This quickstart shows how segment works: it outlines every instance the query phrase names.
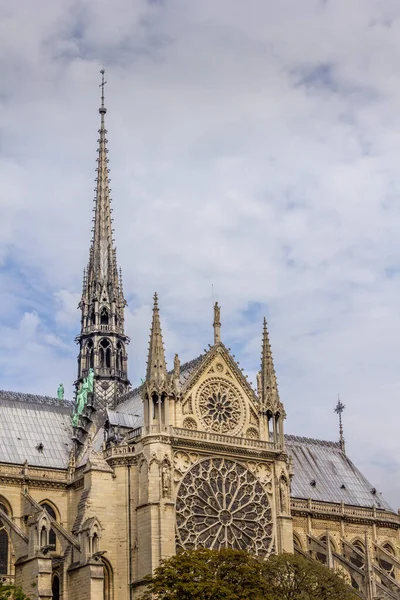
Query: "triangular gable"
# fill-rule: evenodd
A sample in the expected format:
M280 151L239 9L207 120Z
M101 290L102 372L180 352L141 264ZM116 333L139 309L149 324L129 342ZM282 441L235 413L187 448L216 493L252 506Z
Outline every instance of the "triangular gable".
M223 358L226 363L231 376L236 378L237 382L246 394L250 401L258 408L259 404L259 401L255 392L240 368L223 343L221 342L213 346L203 357L203 359L191 373L189 377L185 382L181 390L182 395L194 385L194 384L201 376L205 372L211 367L217 356Z
M243 436L247 438L261 438L263 434L260 419L260 406L257 396L235 361L225 346L220 342L213 346L200 363L192 372L182 387L180 397L180 412L178 425L186 429L201 430L231 436Z

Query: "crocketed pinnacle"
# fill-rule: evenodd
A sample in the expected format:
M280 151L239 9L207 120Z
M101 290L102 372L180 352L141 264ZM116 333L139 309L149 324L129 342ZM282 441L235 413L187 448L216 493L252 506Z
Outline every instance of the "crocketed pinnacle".
M154 295L153 316L150 337L146 379L148 384L159 388L167 379L167 373L163 341L162 332L161 330L157 292Z
M260 399L266 409L275 410L280 403L277 385L277 380L273 360L266 319L264 317L263 328L262 353L261 358L261 388L259 391Z
M113 235L110 201L109 174L107 152L108 154L105 121L105 115L107 111L104 102L104 70L102 70L101 95L101 104L99 111L101 117L97 152L98 154L96 171L97 175L96 179L93 235L91 245L88 267L86 273L86 282L84 282L86 298L89 303L95 295L99 300L115 301L118 308L124 307L125 303L120 283L120 277L117 267L116 254L113 244Z

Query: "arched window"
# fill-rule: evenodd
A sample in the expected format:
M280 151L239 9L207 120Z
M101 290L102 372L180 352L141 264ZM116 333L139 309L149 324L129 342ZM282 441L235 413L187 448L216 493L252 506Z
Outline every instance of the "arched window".
M91 325L95 325L96 323L96 315L94 309L92 309L90 316L90 323Z
M364 557L365 553L365 548L363 542L356 540L351 543L360 554L355 554L355 553L350 556L350 562L354 565L359 569L364 570L364 565L365 561ZM352 587L358 590L360 589L359 583L353 574L350 574L351 582Z
M103 325L108 325L109 323L109 317L107 309L104 307L103 307L100 314L100 324Z
M113 600L113 575L112 568L109 562L103 556L102 558L103 565L104 571L104 585L103 600Z
M390 559L385 557L385 558L381 557L378 561L380 566L390 577L395 578L395 568L393 563ZM396 554L395 553L392 547L389 543L385 543L382 547L390 554L394 556Z
M327 550L320 548L316 553L316 559L320 562L324 564L327 564L328 560L327 554ZM327 542L327 538L325 534L324 536L323 536L319 538L322 543L326 546ZM330 544L332 552L333 551L335 551L335 547L332 541L333 540L330 540Z
M52 582L52 600L60 600L60 581L58 575L54 575Z
M293 534L293 541L295 553L298 550L302 550L302 545L300 539L297 534Z
M124 370L123 369L123 346L121 342L118 342L117 344L116 359L116 369L120 371Z
M54 508L49 504L45 502L44 501L41 505L41 506L46 509L49 515L56 520L57 520L56 514ZM48 543L50 547L51 545L51 550L55 550L56 548L56 536L52 528L49 533L49 541ZM46 544L41 544L44 545Z
M7 575L9 568L9 541L8 534L4 528L4 524L0 519L0 575ZM4 503L0 503L0 507L8 516L9 511Z
M111 346L110 341L106 339L102 339L100 343L99 353L100 363L100 367L103 368L110 368L111 366Z
M93 341L89 340L86 345L86 364L88 369L90 368L94 368L94 350Z

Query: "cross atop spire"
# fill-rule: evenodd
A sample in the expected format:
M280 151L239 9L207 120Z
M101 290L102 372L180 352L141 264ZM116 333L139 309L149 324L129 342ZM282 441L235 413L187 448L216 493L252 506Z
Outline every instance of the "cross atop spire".
M99 114L104 115L107 111L104 104L104 91L105 85L107 82L104 77L105 73L105 69L103 68L100 72L102 76L102 81L99 87L101 87L101 106L99 109Z
M339 438L341 450L345 453L345 441L343 433L343 431L342 414L345 409L345 405L340 401L339 393L338 395L338 400L335 408L334 411L339 417Z
M148 385L161 389L165 383L167 378L167 373L161 326L158 303L158 296L156 292L154 295L153 314L150 338L146 377Z

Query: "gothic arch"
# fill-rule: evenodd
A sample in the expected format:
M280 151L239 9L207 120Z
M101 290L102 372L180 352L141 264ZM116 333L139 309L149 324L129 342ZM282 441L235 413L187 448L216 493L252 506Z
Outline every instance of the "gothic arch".
M0 575L5 575L9 574L10 570L11 554L11 546L10 539L7 532L4 527L2 522L0 518ZM9 516L12 517L12 512L10 503L2 496L0 496L0 506L5 513Z
M106 558L102 557L103 566L104 572L104 583L103 600L114 600L113 575L113 571L112 567L110 563Z
M120 341L118 341L116 347L116 368L119 372L124 370L124 368L125 348L123 343Z
M300 550L303 550L303 546L299 535L297 533L293 533L293 541L295 552L296 550L296 548Z
M328 560L327 551L327 549L322 550L321 548L317 550L315 557L318 561L324 564L327 564ZM319 536L319 541L323 543L326 547L327 543L327 536L326 534ZM330 546L332 551L336 553L336 546L334 541L330 537Z
M109 312L107 307L103 306L100 311L100 325L109 325Z
M107 369L111 368L112 346L111 341L106 338L102 338L99 343L99 364L100 368L107 368Z
M383 557L378 558L379 567L386 572L388 576L394 579L396 578L395 566L393 562L391 562L389 558ZM396 553L391 543L387 541L380 544L384 549L395 558L396 557Z
M46 499L40 502L40 505L45 508L49 515L58 522L60 522L60 514L57 508L54 503ZM55 551L57 547L57 540L56 535L52 527L49 532L48 540L48 544L51 546L51 550Z
M87 369L92 368L94 368L94 346L93 342L90 338L86 344L85 348L86 358L86 367Z
M54 574L52 580L52 600L60 600L60 579L58 574Z

